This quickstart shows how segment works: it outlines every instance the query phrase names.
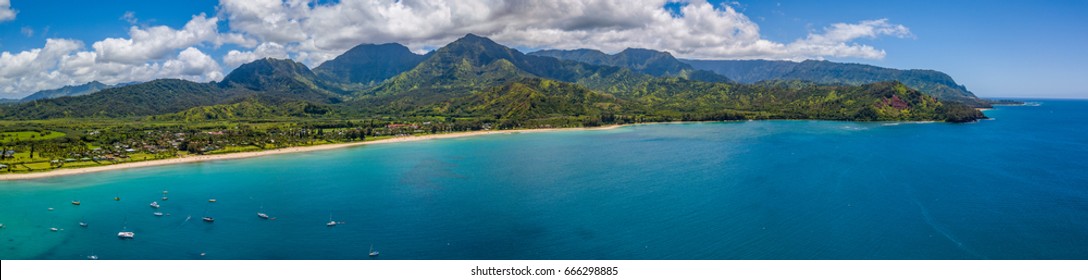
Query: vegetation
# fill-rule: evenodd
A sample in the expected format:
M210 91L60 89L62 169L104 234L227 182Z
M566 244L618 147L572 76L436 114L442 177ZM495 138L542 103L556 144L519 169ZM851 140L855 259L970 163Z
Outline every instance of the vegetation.
M379 45L367 44L357 46L332 60L325 62L313 70L318 76L347 90L356 90L371 87L388 79L413 68L428 56L414 54L405 46L393 43Z
M958 102L977 107L990 107L986 101L978 98L963 86L958 84L947 74L932 70L900 70L853 63L838 63L826 61L808 60L802 62L755 60L681 60L697 69L712 71L740 82L749 83L770 80L796 80L823 83L858 85L886 81L899 81L912 88L945 100Z
M25 141L37 141L48 140L63 137L66 135L60 132L45 130L37 130L35 131L22 131L0 132L0 144L6 144Z
M699 81L712 82L729 82L727 77L709 71L697 70L692 66L682 62L666 52L645 49L629 48L614 55L608 55L597 50L583 49L566 51L562 50L545 50L529 53L531 55L551 57L596 65L602 65L626 68L656 77L681 77Z
M114 87L116 86L107 85L97 81L93 81L82 85L72 86L67 86L57 89L40 91L25 97L20 100L24 102L29 101L51 98L55 98L67 96L77 96L89 94L105 89Z
M89 95L43 99L19 104L0 105L0 128L1 172L24 172L100 165L192 155L254 151L286 147L362 141L409 135L497 129L580 127L643 122L772 119L808 119L882 121L898 120L965 122L986 117L972 107L925 93L896 81L861 84L820 84L789 79L746 84L719 81L723 77L690 69L666 53L631 49L608 58L605 66L520 53L485 38L470 35L429 54L415 56L399 45L363 45L313 70L292 60L264 59L242 65L217 83L198 83L180 80L159 80L104 90Z

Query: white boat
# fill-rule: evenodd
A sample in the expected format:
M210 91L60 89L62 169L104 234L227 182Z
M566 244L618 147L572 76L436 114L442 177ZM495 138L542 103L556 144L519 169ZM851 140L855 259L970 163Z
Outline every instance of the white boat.
M214 218L205 216L205 217L202 218L203 221L208 223L212 223L216 220Z
M373 245L371 245L368 255L371 257L375 257L379 256L380 252L376 251L373 250Z
M269 219L269 216L267 214L258 212L257 215L259 218L264 219Z
M126 232L122 231L124 232L119 232L117 236L121 239L134 239L135 234L133 233L135 232Z
M90 255L86 257L88 258L86 259L91 260L97 260L100 258L96 255Z
M329 227L333 227L338 225L339 223L335 221L332 219L332 215L330 215L329 223L328 221L326 224L326 226Z
M79 226L84 228L88 227L88 223L87 223L83 221L81 221L80 223L79 221Z
M0 224L0 229L4 228L6 226L4 224Z
M51 230L49 231L55 232L59 231L59 229L54 227L49 229Z
M158 216L160 217L164 215L162 212L154 212L153 214L154 216Z
M214 203L218 201L215 199L209 199L208 202L210 203Z
M156 209L160 208L160 205L156 202L152 202L149 206Z
M164 196L160 199L164 201L168 200L168 197Z

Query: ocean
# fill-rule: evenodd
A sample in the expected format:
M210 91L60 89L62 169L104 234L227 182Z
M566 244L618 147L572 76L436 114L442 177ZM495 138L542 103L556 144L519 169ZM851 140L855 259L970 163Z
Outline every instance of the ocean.
M367 259L372 246L381 259L1004 259L1088 259L1088 101L1043 100L1032 106L1008 106L985 112L994 119L969 124L808 121L758 121L635 125L606 130L518 133L376 145L313 152L134 169L24 181L0 181L0 259L141 259ZM120 240L117 232L134 231L135 239ZM273 219L258 219L256 212L268 213ZM203 216L215 217L215 223L201 222ZM342 223L332 228L325 225L331 219Z

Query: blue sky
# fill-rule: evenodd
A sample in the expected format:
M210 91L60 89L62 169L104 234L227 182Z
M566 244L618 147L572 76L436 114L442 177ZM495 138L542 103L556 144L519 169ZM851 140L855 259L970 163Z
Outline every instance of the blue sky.
M765 37L780 40L801 36L807 28L819 28L833 22L848 22L875 17L885 18L908 27L914 35L914 39L881 38L870 43L884 50L889 54L882 60L836 59L829 60L857 62L895 68L934 69L948 73L979 96L1036 96L1088 98L1088 87L1083 82L1088 75L1088 1L829 1L762 1L750 3L745 11L761 25Z
M114 83L170 77L204 81L217 80L239 64L264 56L292 58L313 67L359 43L400 42L419 52L438 47L470 31L522 49L589 47L615 53L625 47L643 47L669 51L678 57L734 59L800 59L817 58L898 68L933 69L946 72L980 96L1088 98L1088 91L1081 82L1088 74L1088 1L1010 2L935 1L931 2L905 1L737 1L688 1L665 4L665 0L606 1L584 0L528 1L482 5L472 0L450 3L419 0L363 2L286 0L240 1L187 0L167 1L111 0L94 1L0 0L0 97L17 97L42 89L99 80ZM661 17L660 11L671 13L673 18ZM14 18L4 16L4 11L13 11Z

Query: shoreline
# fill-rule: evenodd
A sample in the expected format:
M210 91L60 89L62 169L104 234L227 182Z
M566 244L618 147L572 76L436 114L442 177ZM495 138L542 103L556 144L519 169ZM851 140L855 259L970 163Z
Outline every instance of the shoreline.
M329 150L368 145L423 141L429 140L459 138L499 134L548 132L567 131L592 130L606 130L618 128L627 125L610 125L597 127L561 128L551 128L498 130L458 132L417 136L394 137L380 140L295 147L289 147L269 150L209 155L194 155L182 157L134 162L121 163L110 165L79 168L57 169L40 172L0 175L0 181L30 180L64 176L76 175L137 168L171 165L210 161L242 159L273 155L308 152Z

